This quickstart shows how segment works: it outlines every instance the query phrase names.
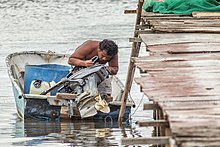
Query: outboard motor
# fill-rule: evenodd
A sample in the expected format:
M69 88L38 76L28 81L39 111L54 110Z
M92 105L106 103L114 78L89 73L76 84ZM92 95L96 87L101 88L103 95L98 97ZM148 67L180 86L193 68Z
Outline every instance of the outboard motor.
M98 87L99 84L109 77L109 74L105 66L100 64L94 64L96 65L86 68L82 69L79 71L71 74L64 78L54 86L47 90L41 93L41 94L45 95L46 94L52 90L59 87L58 92L64 93L68 93L77 94L77 97L74 102L73 100L69 100L68 105L68 114L70 117L74 116L74 112L75 106L77 107L80 114L81 118L84 118L93 116L97 114L97 110L94 106L98 103L97 98L99 96Z
M68 79L70 79L57 91L61 91L64 90L65 92L77 94L78 95L74 102L71 99L69 102L69 115L70 117L74 115L73 107L70 107L76 105L79 111L81 118L84 118L93 116L97 114L97 110L95 107L97 103L97 98L99 95L98 89L98 85L106 79L109 75L108 71L107 71L105 66L96 64L98 65L96 65L83 69L71 75Z
M62 92L69 93L79 94L89 89L88 84L88 83L92 81L89 81L89 77L95 77L94 85L96 85L96 87L103 81L110 76L105 66L101 64L94 64L96 65L86 68L82 69L79 71L67 76L68 77L63 78L62 80L52 87L42 92L41 95L45 95L49 92L55 89L55 88L59 88L58 91L58 92Z
M68 93L79 94L91 89L97 88L98 85L107 78L108 78L109 74L105 66L100 64L99 64L94 65L94 66L82 69L79 71L75 73L74 73L67 78L67 80L61 88L59 88L58 92L63 92Z

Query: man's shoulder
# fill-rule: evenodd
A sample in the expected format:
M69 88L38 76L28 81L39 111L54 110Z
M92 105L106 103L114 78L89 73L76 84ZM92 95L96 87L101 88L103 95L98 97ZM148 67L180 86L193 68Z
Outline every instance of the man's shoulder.
M101 41L93 40L87 40L84 44L85 47L92 49L97 49L99 46L99 42Z
M91 44L99 44L100 41L96 40L87 40L86 43Z

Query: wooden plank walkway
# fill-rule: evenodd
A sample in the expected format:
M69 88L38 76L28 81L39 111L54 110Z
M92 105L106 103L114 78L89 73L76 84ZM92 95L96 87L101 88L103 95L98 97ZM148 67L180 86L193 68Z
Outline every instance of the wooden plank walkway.
M199 146L220 145L220 126L220 76L220 59L220 47L217 48L215 43L206 43L202 48L200 45L202 51L206 51L208 52L195 53L193 52L199 51L197 46L186 43L182 44L181 51L177 54L173 54L168 51L175 50L175 45L171 45L167 44L165 48L161 48L165 45L161 45L160 51L155 51L155 47L148 46L148 51L153 52L152 56L135 58L134 59L135 64L142 72L141 77L134 79L141 86L141 90L147 95L150 100L159 105L163 112L164 117L168 120L172 134L172 136L175 140L178 146ZM215 49L214 53L208 51L210 48Z
M163 14L159 14L142 11L140 24L136 26L135 32L138 33L138 37L134 38L134 42L144 42L146 49L150 56L146 55L139 56L134 54L131 59L134 64L141 72L141 77L134 78L136 83L140 85L141 90L149 99L152 103L143 105L146 110L154 110L154 118L153 122L141 122L139 126L155 126L155 133L151 141L148 137L148 141L156 145L167 146L220 146L220 28L220 12L195 12L191 15ZM132 144L133 141L138 144L147 144L146 141L139 141L134 139L129 143L129 139L123 139L122 144ZM169 137L164 140L161 144L161 137ZM158 142L155 141L158 136ZM139 0L139 3L144 2Z

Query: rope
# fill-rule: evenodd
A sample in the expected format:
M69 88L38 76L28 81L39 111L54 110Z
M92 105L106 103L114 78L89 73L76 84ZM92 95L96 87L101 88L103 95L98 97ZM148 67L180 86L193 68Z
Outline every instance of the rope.
M133 116L136 112L140 106L141 103L144 97L144 94L143 94L141 99L138 105L134 111L129 117L126 121L125 121L121 123L126 123L129 119L131 122L131 116Z

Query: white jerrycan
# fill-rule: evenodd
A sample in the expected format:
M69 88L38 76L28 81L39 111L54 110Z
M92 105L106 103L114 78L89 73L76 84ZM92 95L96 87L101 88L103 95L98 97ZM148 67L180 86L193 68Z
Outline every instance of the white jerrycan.
M48 89L56 84L54 81L48 82L43 81L39 80L34 80L31 82L30 89L30 94L39 94L43 92L43 91ZM50 95L50 93L49 93L46 95Z

